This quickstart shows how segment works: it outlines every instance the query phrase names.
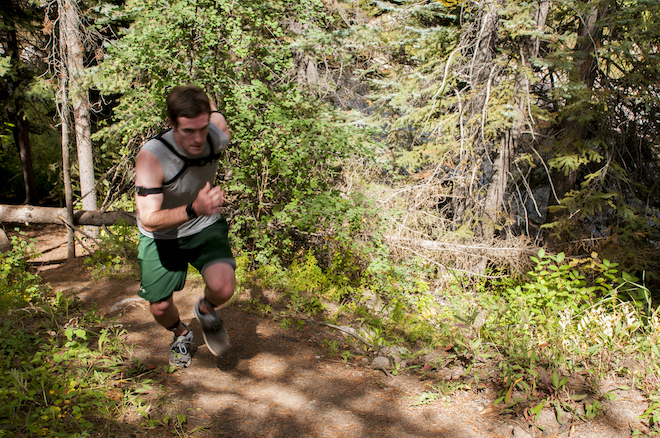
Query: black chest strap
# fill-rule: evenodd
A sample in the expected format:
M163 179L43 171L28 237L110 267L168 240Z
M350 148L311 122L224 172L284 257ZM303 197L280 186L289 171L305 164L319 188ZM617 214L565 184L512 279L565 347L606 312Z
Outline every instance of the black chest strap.
M209 144L210 148L210 152L206 157L198 158L190 158L185 156L178 152L174 146L163 138L161 137L170 130L167 130L156 135L153 139L159 140L161 142L178 158L183 162L182 168L177 172L175 176L168 181L167 181L162 184L165 186L172 184L188 167L203 167L217 160L221 157L221 153L214 151L213 143L209 133L206 140Z

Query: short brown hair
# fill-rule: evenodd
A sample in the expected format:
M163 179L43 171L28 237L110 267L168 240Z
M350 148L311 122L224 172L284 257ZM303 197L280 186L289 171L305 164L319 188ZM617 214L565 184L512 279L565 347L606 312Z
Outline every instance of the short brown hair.
M178 126L178 117L194 118L204 113L211 114L211 109L209 99L207 95L202 88L192 85L175 86L166 98L167 110L167 115L174 126Z

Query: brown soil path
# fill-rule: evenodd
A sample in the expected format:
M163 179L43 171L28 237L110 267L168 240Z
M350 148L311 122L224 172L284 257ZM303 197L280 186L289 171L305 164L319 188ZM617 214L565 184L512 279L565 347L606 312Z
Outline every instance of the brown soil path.
M329 357L322 339L343 339L325 326L307 323L300 329L282 327L273 319L246 312L241 304L241 291L236 303L221 310L233 345L222 358L213 357L203 343L200 327L192 311L193 304L200 295L201 284L190 280L185 289L174 296L183 320L189 322L199 346L190 367L171 374L161 373L162 388L151 394L153 419L184 414L187 420L184 430L188 437L444 437L467 438L533 437L537 436L583 438L603 437L622 438L631 435L628 421L606 416L592 423L577 422L563 426L548 420L545 431L531 429L521 420L500 414L492 403L496 396L495 389L459 391L429 404L414 406L422 394L432 390L417 374L400 374L392 377L372 368L366 360L357 357L346 363L339 357ZM154 322L145 303L135 299L139 285L138 279L93 281L80 259L62 264L51 263L66 256L65 244L42 256L41 276L55 289L76 295L84 303L83 308L96 308L98 312L112 317L128 331L127 343L132 346L131 355L143 364L162 369L166 366L171 335ZM28 237L39 238L39 248L51 248L66 239L64 229L52 226L28 231ZM140 424L140 416L126 414L126 424ZM144 435L133 432L134 436L181 436L145 431Z

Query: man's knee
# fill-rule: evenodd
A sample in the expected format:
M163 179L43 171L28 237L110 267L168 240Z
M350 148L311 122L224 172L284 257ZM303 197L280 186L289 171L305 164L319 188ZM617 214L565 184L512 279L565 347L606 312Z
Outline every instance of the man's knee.
M166 299L156 302L150 303L150 310L153 316L158 317L165 315L174 310L174 304L171 296Z
M232 266L226 263L217 263L207 267L204 271L203 275L208 292L214 297L216 297L223 303L229 300L233 296L236 284L235 272Z
M235 288L235 281L228 281L221 281L211 282L207 283L207 288L211 295L218 298L223 302L227 301L233 296Z

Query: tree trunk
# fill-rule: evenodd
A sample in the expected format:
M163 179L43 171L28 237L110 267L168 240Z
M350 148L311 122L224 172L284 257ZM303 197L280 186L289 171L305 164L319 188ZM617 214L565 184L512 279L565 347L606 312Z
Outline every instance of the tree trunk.
M484 171L484 160L490 160L489 154L496 155L492 150L493 142L485 138L483 130L490 91L498 68L495 63L497 35L499 24L499 3L494 0L482 0L479 6L479 17L467 28L463 31L461 46L466 47L464 55L470 62L464 67L465 81L470 84L470 99L465 107L466 125L470 127L464 139L470 146L460 161L456 171L464 177L457 180L454 189L453 209L455 213L453 222L462 227L470 212L478 204L479 177ZM484 207L493 213L489 217L496 218L499 202L492 197ZM487 226L482 232L492 235L492 226ZM495 167L493 175L499 174Z
M14 124L13 135L21 162L24 182L25 198L25 204L34 204L38 202L38 195L34 175L29 137L29 124L24 112L22 99L25 94L21 93L15 93L14 107L10 114ZM4 17L10 20L9 24L10 29L7 33L7 48L11 58L11 62L18 77L15 87L18 91L24 89L27 78L21 64L20 57L20 49L18 43L18 38L15 24L12 17Z
M579 20L578 36L575 47L577 68L581 81L585 83L589 89L592 89L598 72L598 62L597 57L593 55L600 46L603 33L603 27L599 22L607 13L609 9L609 0L596 2L590 0L585 4L588 4L588 12Z
M80 178L82 204L83 210L97 210L96 188L90 126L90 108L88 92L82 80L82 75L84 70L83 59L84 52L79 12L75 0L63 0L65 37L67 52L67 68L69 75L68 81L69 85L69 94L72 105Z
M63 223L58 216L66 217L67 213L66 208L39 207L33 206L0 205L0 223L7 224L44 223L59 224ZM124 220L131 224L136 224L136 213L120 211L107 212L93 211L86 211L75 211L73 215L73 224L78 225L92 225L96 226L117 224L120 220Z
M29 137L29 122L25 117L25 113L20 109L16 116L15 125L13 132L15 141L21 162L23 174L25 194L25 204L34 204L38 203L38 194L34 174L31 152L31 147Z
M504 197L506 190L510 164L510 154L514 147L513 143L514 141L510 131L507 131L501 140L501 148L498 156L493 165L493 174L487 192L485 203L485 210L492 222L496 222L500 219L499 214L503 210L504 202ZM492 235L494 231L491 227L487 227L491 230L488 234Z
M493 173L487 193L485 209L492 221L497 221L501 219L500 214L505 207L504 203L511 163L511 156L515 156L517 146L523 142L523 129L527 123L531 130L534 125L534 120L530 120L528 115L530 111L529 104L531 100L529 96L529 78L532 74L531 69L531 59L538 56L540 36L534 39L527 37L520 43L520 57L515 78L515 85L512 95L516 112L510 128L504 131L500 139L501 147L496 158L493 163ZM549 1L542 1L533 16L537 30L541 33L544 27L549 9Z
M61 90L62 94L61 113L62 111L61 120L62 165L63 171L63 182L65 189L66 218L70 223L74 223L73 216L73 196L70 173L70 160L69 137L69 112L68 101L66 91L66 81ZM75 239L74 230L68 227L67 236L67 258L71 259L75 258Z
M73 214L73 193L70 172L70 150L69 146L70 120L70 112L68 94L68 75L66 57L66 34L61 26L59 35L60 71L60 93L59 97L60 101L61 136L62 158L62 172L65 191L66 218L70 223L74 223ZM67 226L67 258L70 260L75 258L75 237L74 230Z

